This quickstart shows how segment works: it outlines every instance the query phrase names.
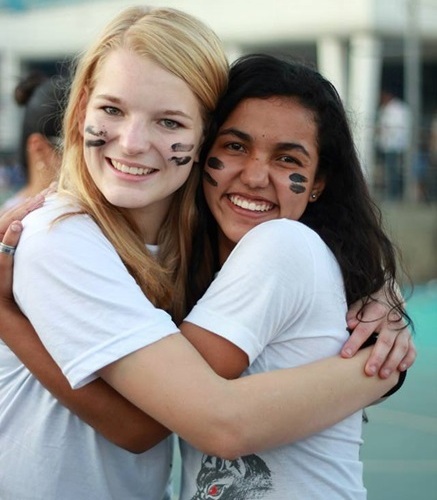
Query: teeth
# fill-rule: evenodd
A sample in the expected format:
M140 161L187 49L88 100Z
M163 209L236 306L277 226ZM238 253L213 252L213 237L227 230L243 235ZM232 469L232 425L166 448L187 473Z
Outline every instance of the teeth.
M227 197L233 204L237 206L250 211L259 212L265 212L274 208L274 204L265 202L259 202L249 201L238 196L234 195L231 195Z
M113 167L117 170L132 175L136 175L138 176L143 175L147 175L154 171L156 169L148 168L130 167L114 160L111 161Z

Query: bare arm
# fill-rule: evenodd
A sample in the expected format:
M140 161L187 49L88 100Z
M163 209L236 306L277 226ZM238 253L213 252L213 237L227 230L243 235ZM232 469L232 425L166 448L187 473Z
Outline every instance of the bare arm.
M0 252L0 275L2 275L0 293L0 337L41 383L62 404L111 442L133 453L141 453L151 448L170 434L168 430L129 402L100 378L78 390L73 390L59 368L44 347L29 321L21 313L14 303L12 296L12 257ZM3 242L16 247L21 229L21 225L17 220L6 233ZM0 221L1 228L6 218L2 217Z
M369 354L366 348L350 359L333 357L304 366L244 377L228 381L216 375L196 349L181 334L174 334L129 355L102 369L101 376L118 391L135 404L203 452L230 459L301 439L332 425L376 400L394 386L398 379L397 373L385 380L375 377L369 377L364 374L364 363ZM337 390L341 380L341 391Z

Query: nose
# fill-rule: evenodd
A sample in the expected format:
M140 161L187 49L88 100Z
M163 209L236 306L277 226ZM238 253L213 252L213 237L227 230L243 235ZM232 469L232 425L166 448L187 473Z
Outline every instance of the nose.
M123 153L130 156L137 155L145 152L150 148L151 140L151 132L142 119L132 119L129 121L124 123L120 135L120 143Z
M245 162L240 173L240 178L243 183L252 189L260 188L264 188L268 186L269 180L269 168L267 163L260 158L252 156Z

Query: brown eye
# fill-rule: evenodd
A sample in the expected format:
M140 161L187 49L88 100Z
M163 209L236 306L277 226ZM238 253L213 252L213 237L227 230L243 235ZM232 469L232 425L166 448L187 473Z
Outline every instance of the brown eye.
M238 151L244 151L244 149L242 145L238 143L232 142L234 143L229 143L225 146L228 150L240 152Z
M300 161L293 157L286 155L278 158L279 161L292 164L302 165Z

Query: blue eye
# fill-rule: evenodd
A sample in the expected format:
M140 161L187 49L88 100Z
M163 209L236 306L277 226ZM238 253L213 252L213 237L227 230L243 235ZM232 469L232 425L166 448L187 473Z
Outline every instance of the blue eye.
M161 122L164 127L170 129L176 129L183 126L178 122L170 119L162 119Z
M121 111L117 108L112 106L104 106L102 108L106 114L116 116L121 115Z

